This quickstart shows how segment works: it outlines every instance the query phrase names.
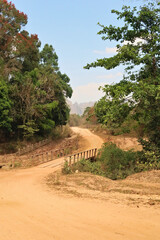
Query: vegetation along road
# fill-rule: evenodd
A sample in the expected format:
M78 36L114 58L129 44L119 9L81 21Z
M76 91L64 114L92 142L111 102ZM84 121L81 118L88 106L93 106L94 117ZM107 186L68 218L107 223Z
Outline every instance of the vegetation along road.
M8 171L1 170L0 175L0 223L1 225L0 240L30 240L77 239L94 239L127 240L144 239L146 240L151 239L158 240L160 233L159 223L160 221L160 212L158 212L157 208L131 206L121 202L117 203L110 201L104 201L91 198L78 198L75 196L70 197L70 196L58 194L47 186L45 178L51 173L57 170L55 168L38 166L30 169L19 169ZM74 131L83 136L86 148L99 147L103 142L101 138L95 135L86 129L74 128Z

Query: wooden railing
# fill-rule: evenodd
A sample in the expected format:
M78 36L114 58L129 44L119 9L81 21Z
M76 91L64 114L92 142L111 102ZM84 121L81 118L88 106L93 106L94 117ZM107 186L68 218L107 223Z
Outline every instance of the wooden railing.
M68 148L64 149L49 151L38 154L35 154L30 156L30 160L40 162L38 163L43 163L51 161L61 157L68 156L71 152L75 150L73 147Z
M67 157L65 160L66 161L70 164L69 165L73 164L77 162L82 159L88 160L86 159L92 159L92 160L96 158L97 154L97 148L93 148L95 149L91 149L83 151L82 152L76 153L72 155L68 156Z
M67 143L64 143L64 147L63 148L55 149L43 152L35 153L34 152L32 153L35 149L47 144L48 140L43 141L33 146L28 147L27 149L25 148L20 150L19 153L12 154L0 156L0 168L5 167L5 166L11 168L15 167L16 166L27 167L39 165L39 164L44 163L57 159L57 158L71 155L73 152L77 151L78 147L78 141L79 141L77 136L73 136L69 138L67 138ZM23 154L26 152L27 152L27 154Z

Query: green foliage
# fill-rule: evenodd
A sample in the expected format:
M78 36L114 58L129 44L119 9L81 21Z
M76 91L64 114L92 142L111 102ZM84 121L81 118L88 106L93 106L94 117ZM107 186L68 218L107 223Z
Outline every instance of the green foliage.
M12 103L10 99L9 98L8 89L7 85L4 80L0 77L0 129L2 129L6 131L11 131L11 127L12 119L10 113L11 109L11 105Z
M66 161L62 170L62 173L66 174L70 174L76 172L77 169L80 172L89 172L93 174L100 175L105 175L105 174L102 169L101 164L101 163L97 161L98 162L92 162L89 160L81 159L81 160L70 166L67 161Z
M66 102L66 98L72 96L72 89L69 83L70 79L67 75L60 72L58 64L58 57L52 45L46 44L42 50L39 49L41 44L37 35L30 34L21 28L27 24L27 16L16 9L14 5L6 0L0 1L0 22L1 26L0 39L0 136L7 136L15 138L28 138L33 137L36 135L42 136L51 134L53 129L57 126L65 125L67 123L69 116L69 109Z
M158 148L156 146L146 145L146 151L137 152L131 151L133 150L125 151L119 148L114 144L110 142L111 143L104 143L101 149L99 150L98 155L96 161L92 161L83 159L75 163L70 166L67 161L66 161L62 171L65 174L69 174L74 173L78 170L80 172L90 172L90 173L98 175L107 177L113 180L122 179L123 179L132 174L144 171L156 169L160 169L160 152Z
M117 41L117 53L114 57L100 59L93 63L87 64L86 69L93 67L103 67L108 70L112 69L122 64L125 65L126 75L119 83L111 85L106 85L103 89L105 96L99 100L95 107L95 111L99 122L106 125L109 129L113 130L122 126L127 119L132 119L137 122L141 131L140 137L144 136L148 138L148 143L155 144L159 149L160 145L160 136L159 132L160 128L160 54L160 27L159 29L160 21L160 2L156 3L149 3L139 8L135 7L132 10L130 7L124 6L121 12L114 10L111 12L117 15L117 20L124 20L124 25L120 27L99 25L103 28L98 34L102 35L103 40Z
M62 173L65 174L71 174L72 172L71 168L68 163L68 161L65 161L64 165L62 169Z
M114 180L115 179L119 179L124 178L131 174L135 172L135 169L136 161L138 157L138 153L131 151L124 151L118 148L115 144L111 143L105 143L99 153L98 158L102 165L102 168L105 173L105 176L110 178Z
M92 174L103 175L104 175L104 173L101 167L101 163L99 161L93 162L92 162L89 160L87 160L83 159L79 161L72 166L72 172L75 172L77 170L81 172L91 172Z
M58 57L52 45L45 44L44 48L43 49L40 54L41 62L43 66L48 66L52 67L56 70L58 70L59 69L58 64Z
M86 120L88 122L91 124L97 124L97 118L95 112L95 106L91 107L87 107L84 111L83 116Z
M27 138L33 137L34 134L39 131L34 121L32 120L29 121L25 123L27 124L21 125L18 126L19 129L23 129L23 136Z
M160 149L156 144L148 142L149 141L143 140L141 139L140 141L142 145L144 150L141 154L141 157L140 155L139 161L141 165L146 170L156 169L160 169Z

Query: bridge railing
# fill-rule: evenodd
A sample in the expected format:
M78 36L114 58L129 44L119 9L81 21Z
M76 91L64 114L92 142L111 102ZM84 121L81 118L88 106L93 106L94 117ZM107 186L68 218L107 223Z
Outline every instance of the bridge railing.
M97 154L97 148L93 148L95 149L91 149L87 150L77 153L71 155L66 157L65 159L65 163L67 161L69 165L71 165L77 162L82 159L88 160L86 159L92 159L92 160L96 158Z

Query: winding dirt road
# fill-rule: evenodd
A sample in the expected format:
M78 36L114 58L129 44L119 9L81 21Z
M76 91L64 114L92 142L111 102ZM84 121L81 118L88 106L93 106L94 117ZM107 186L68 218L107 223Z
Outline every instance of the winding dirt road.
M52 164L45 167L43 165L29 169L6 171L0 171L0 240L70 240L74 239L79 240L100 240L104 239L113 240L160 240L160 213L158 209L142 208L138 208L124 205L123 202L119 204L110 203L96 200L75 198L59 196L49 189L45 183L45 177L50 173L56 170ZM104 142L101 138L95 135L88 130L84 129L74 128L74 132L79 132L83 137L88 145L87 148L94 147L99 147ZM60 158L57 162L62 161Z

